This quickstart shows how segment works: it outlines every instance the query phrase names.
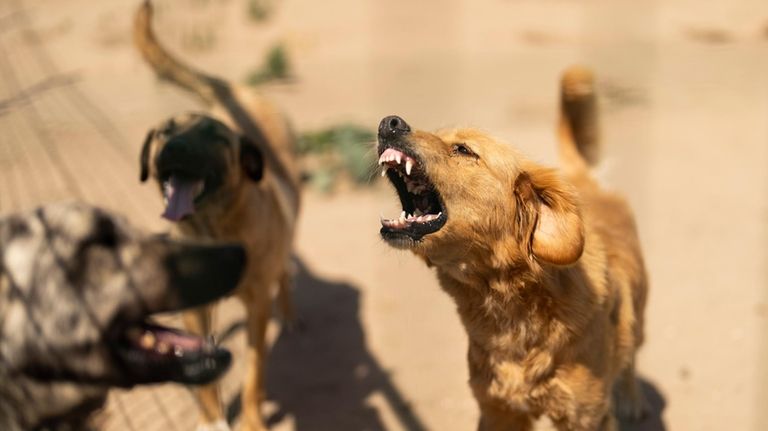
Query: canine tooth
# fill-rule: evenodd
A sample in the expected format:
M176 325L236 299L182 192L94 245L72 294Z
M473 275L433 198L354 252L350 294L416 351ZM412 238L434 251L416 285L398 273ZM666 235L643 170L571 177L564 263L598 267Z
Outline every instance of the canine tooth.
M147 331L140 337L139 342L140 346L146 349L152 348L155 344L156 342L156 338L152 332Z
M407 175L410 175L413 165L413 162L409 157L406 161L405 166L405 170Z
M381 177L385 177L386 175L387 169L383 169L381 172Z

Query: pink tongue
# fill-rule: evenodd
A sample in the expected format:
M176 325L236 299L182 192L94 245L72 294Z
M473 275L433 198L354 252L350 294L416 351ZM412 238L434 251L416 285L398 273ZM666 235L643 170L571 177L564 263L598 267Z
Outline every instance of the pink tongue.
M201 348L203 344L203 339L196 336L177 333L165 330L155 331L155 335L158 341L175 346L178 346L186 350L196 350Z
M201 182L200 180L194 181L182 180L173 175L164 185L164 194L167 201L165 210L161 216L172 221L180 221L184 216L189 215L194 213L194 206L195 192Z

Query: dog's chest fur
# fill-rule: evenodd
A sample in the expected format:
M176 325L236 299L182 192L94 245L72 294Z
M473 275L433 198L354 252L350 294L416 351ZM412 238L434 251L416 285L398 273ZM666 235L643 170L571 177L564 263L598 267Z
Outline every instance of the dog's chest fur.
M526 412L538 416L569 396L569 392L559 384L555 375L560 352L571 340L568 328L573 328L578 316L564 315L557 302L562 299L551 293L543 286L511 281L506 290L500 288L497 281L480 283L470 286L460 283L438 270L441 287L453 297L469 339L468 355L471 387L476 397L518 411Z

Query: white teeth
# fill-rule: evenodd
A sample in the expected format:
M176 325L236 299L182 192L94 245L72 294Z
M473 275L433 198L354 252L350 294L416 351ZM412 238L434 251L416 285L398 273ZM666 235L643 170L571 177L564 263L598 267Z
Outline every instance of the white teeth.
M405 170L407 175L410 175L413 165L413 163L412 159L408 158L406 161L405 166Z
M383 169L381 172L381 177L385 177L386 175L387 169Z
M380 216L380 222L382 226L398 229L403 229L414 223L424 223L436 220L442 215L442 211L437 214L423 214L420 209L416 209L414 214L408 214L403 210L397 219L385 219L383 215Z
M401 163L401 153L396 153L395 158L395 159L398 165L399 164Z

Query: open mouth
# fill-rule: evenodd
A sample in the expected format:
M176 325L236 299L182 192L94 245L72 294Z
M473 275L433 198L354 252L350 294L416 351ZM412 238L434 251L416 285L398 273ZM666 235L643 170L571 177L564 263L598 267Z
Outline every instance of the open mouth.
M438 192L427 176L418 158L393 147L386 147L381 153L378 162L383 167L382 176L386 175L397 191L402 207L402 211L398 218L390 219L381 218L381 235L387 240L397 240L405 238L416 241L420 240L426 235L436 232L442 228L448 218L443 204Z
M187 384L206 384L216 379L227 370L231 362L231 355L229 351L216 345L212 339L208 339L146 321L129 325L115 332L110 338L113 349L130 374L133 384L165 382L169 381Z
M206 182L202 179L195 179L185 178L179 175L171 174L162 184L162 188L165 207L162 217L172 221L179 221L188 216L193 214L195 210L195 203L199 201L205 191Z

